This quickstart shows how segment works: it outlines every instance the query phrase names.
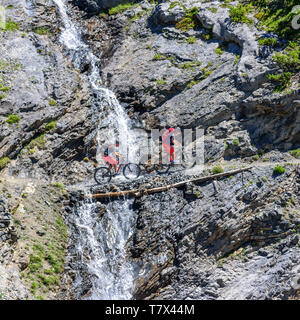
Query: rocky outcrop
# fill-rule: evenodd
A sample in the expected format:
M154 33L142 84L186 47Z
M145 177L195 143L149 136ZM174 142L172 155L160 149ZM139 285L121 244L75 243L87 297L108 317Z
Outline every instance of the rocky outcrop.
M132 259L140 268L140 275L136 280L135 298L142 299L286 299L296 292L290 281L299 275L296 271L300 254L299 245L299 217L297 213L299 209L299 169L291 166L283 176L274 176L272 167L254 167L250 172L236 175L220 180L216 183L192 184L180 190L175 189L159 194L144 196L136 201L135 206L138 216L135 232L128 247Z
M64 270L67 241L67 231L63 220L68 214L64 207L68 198L62 185L41 184L39 180L15 179L8 176L5 181L0 181L0 185L2 192L0 198L0 296L3 300L48 299L61 299L72 298L72 292L70 280Z
M284 95L275 92L266 75L274 70L275 66L271 59L273 49L259 46L257 39L266 35L264 31L258 30L256 26L230 22L229 9L218 2L201 3L194 1L188 1L183 5L167 1L155 6L151 12L140 7L125 12L121 19L127 18L128 24L125 38L103 70L104 81L117 93L119 99L137 121L142 118L142 125L149 129L153 127L176 126L188 128L203 128L208 132L215 132L216 136L206 135L206 141L215 140L219 147L217 159L229 156L223 151L224 140L229 141L239 137L246 142L245 151L230 155L240 157L253 155L262 150L290 150L299 146L299 125L297 124L299 92L295 90ZM187 11L197 6L198 12L194 17L199 23L194 29L182 30L175 25L183 19ZM218 133L220 127L224 128L229 126L227 133L222 128L222 133ZM263 49L269 49L268 54L263 54ZM234 123L234 130L229 124Z

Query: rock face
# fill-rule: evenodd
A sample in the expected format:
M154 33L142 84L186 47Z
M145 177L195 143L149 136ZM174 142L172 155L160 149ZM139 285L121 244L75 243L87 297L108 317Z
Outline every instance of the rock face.
M3 86L7 86L9 90L1 100L0 122L0 159L7 157L11 160L9 174L46 179L52 175L62 176L62 171L67 170L70 179L73 171L78 178L78 172L81 171L87 174L88 164L82 161L84 157L90 157L85 139L93 130L92 111L90 105L88 89L84 79L86 70L83 66L81 71L73 68L60 49L55 35L60 24L54 24L55 19L54 7L40 1L38 6L34 8L32 14L39 16L31 23L24 11L17 14L15 9L6 10L14 20L16 16L23 20L21 25L22 31L8 32L1 32L1 74L4 80ZM18 116L17 121L8 123L10 114ZM45 14L46 10L52 14ZM78 163L82 162L83 166Z
M294 229L300 220L296 214L299 198L299 170L292 167L284 176L274 177L272 170L267 168L255 168L248 173L238 174L218 181L217 192L214 183L192 184L178 190L174 189L162 194L156 194L142 197L136 201L135 205L138 215L136 229L128 248L132 258L141 268L141 276L137 277L136 284L135 298L141 299L287 299L294 291L290 284L293 278L299 276L296 271L297 263L300 254L298 229ZM296 195L297 201L296 209L288 205L291 194Z
M200 3L196 1L187 1L184 8L179 4L175 5L167 1L156 6L151 13L140 7L126 13L128 19L127 36L103 70L103 77L136 119L144 119L143 124L148 128L160 126L179 126L187 128L203 127L207 132L207 140L219 140L219 147L226 140L241 138L246 142L244 156L250 156L262 149L267 150L281 149L287 150L299 147L298 103L299 97L297 90L285 95L274 93L274 89L266 77L276 67L271 58L271 50L267 55L262 53L264 48L260 47L257 40L266 33L253 26L231 22L228 8L220 6L218 2ZM186 11L197 6L198 12L195 18L198 24L196 28L183 31L175 26L185 16ZM225 152L219 149L218 157L227 156ZM132 16L136 17L132 23Z

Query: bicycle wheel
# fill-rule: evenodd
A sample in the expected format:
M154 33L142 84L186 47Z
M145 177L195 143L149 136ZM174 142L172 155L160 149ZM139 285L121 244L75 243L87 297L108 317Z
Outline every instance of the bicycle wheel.
M157 173L161 174L166 173L168 172L171 166L170 164L155 164L154 166L154 170L155 169Z
M139 165L135 164L127 164L124 166L123 173L123 174L126 179L137 179L140 175L140 170L141 170Z
M94 177L95 181L99 184L103 184L108 183L111 181L112 176L111 172L108 168L104 167L100 167L95 170Z

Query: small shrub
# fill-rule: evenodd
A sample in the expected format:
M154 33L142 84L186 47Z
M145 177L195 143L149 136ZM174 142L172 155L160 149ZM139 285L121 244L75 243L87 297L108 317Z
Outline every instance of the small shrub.
M157 84L160 85L165 85L166 83L167 82L161 79L159 79L158 81L157 79Z
M11 161L9 157L2 157L4 158L0 158L0 170L6 167L10 161Z
M273 171L274 174L281 174L285 173L285 168L279 165L275 166L275 167Z
M255 161L259 160L259 155L257 154L255 155L254 155L252 159Z
M8 124L12 124L17 123L20 121L20 117L18 115L10 114L7 119L6 121Z
M238 138L234 139L233 140L233 145L235 146L239 146L240 143Z
M19 24L15 22L11 21L13 20L8 20L7 22L6 20L4 31L14 32L15 31L19 30Z
M264 45L274 47L278 44L277 41L277 39L273 38L262 38L258 40L259 45L263 46Z
M65 189L64 185L62 183L56 182L51 184L53 185L52 186L57 188L64 189Z
M189 44L194 44L196 42L196 38L193 36L192 36L188 38L187 41Z
M215 174L223 173L224 171L224 169L220 166L216 166L212 168L212 173Z
M198 8L196 7L186 11L186 14L184 18L180 21L176 23L175 27L183 31L187 31L188 30L197 28L201 26L201 24L199 20L198 20L196 16L198 12Z
M44 134L41 134L41 135L31 141L28 146L29 149L34 149L32 148L37 147L39 149L43 149L43 148L45 144L45 138Z
M7 92L11 89L7 86L3 86L0 82L0 91L5 92Z
M50 99L49 101L49 105L52 106L56 106L57 104L57 103L54 99Z
M224 52L221 47L219 47L214 50L217 55L220 56L224 53Z
M293 74L294 73L288 72L283 72L285 73L275 74L268 74L267 77L270 81L275 82L276 86L275 87L275 92L282 92L290 83L291 78Z
M56 121L52 121L46 124L46 130L49 131L55 129L56 129L57 122Z
M240 55L237 55L235 61L234 59L234 64L235 66L238 62L240 58Z

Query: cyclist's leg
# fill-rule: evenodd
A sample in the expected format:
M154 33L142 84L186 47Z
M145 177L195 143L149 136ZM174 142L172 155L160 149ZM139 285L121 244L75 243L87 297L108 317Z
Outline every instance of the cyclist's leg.
M170 149L170 158L171 164L174 164L175 158L175 150L173 146L171 146Z
M104 159L109 166L109 167L113 166L115 170L116 173L117 171L117 160L109 156L105 156L105 158Z

